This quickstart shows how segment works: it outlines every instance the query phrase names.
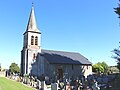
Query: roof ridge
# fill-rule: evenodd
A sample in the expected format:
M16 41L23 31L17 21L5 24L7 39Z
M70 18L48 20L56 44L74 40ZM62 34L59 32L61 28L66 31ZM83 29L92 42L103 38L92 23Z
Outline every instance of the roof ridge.
M42 49L40 50L50 51L57 52L61 52L72 53L76 53L81 54L78 52L69 51L59 50L52 50Z

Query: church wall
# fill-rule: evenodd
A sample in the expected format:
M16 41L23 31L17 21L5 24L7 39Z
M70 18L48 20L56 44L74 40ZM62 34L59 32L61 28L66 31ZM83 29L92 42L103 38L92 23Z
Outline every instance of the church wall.
M48 61L44 58L45 66L44 67L45 69L44 70L48 72L45 72L46 77L47 76L51 76L52 73L50 73L54 71L52 70L55 68L51 67L51 66Z
M69 79L70 78L78 79L80 76L80 75L84 75L85 77L91 73L92 71L91 70L91 66L89 66L89 69L86 69L86 66L77 65L65 64L50 64L46 63L45 68L45 75L49 76L51 78L55 78L55 76L58 76L58 70L59 68L63 69L63 76L64 76Z
M24 54L22 49L21 54L21 61L20 70L20 74L21 72L22 76L25 71L24 72L25 65L25 63L23 59Z
M50 77L51 78L56 78L57 75L58 77L58 69L62 69L63 71L63 76L64 76L69 79L70 78L78 79L80 76L81 75L85 75L83 76L87 77L87 75L92 74L92 66L88 65L83 65L67 64L52 64L48 62L46 58L44 58L44 56L40 54L38 54L36 58L36 60L32 65L32 67L31 64L31 63L32 62L28 61L28 66L27 66L29 71L27 72L30 73L31 71L29 68L31 67L32 71L32 76L33 75L35 75L39 77L43 74L46 76ZM32 55L33 51L29 51L28 49L28 60L31 60L32 60Z
M23 47L26 48L27 48L27 43L28 43L27 39L28 41L28 36L26 32L24 35L24 39L23 42L24 40Z
M39 77L43 74L44 74L44 57L38 53L36 59L36 60L32 66L32 75L35 75Z
M33 63L31 69L31 75L36 76L38 76L37 67L37 63Z
M21 73L22 75L26 74L27 70L27 57L28 59L27 54L27 49L23 48L23 50L21 52Z
M71 78L78 79L81 74L82 74L82 70L81 65L79 65L71 64L73 65L69 64L71 65L67 64L69 65L64 65L65 69L64 72L67 78Z
M56 69L53 65L46 63L45 68L45 75L49 77L50 78L55 78L56 73Z
M84 72L84 76L87 78L88 75L92 74L92 65L86 65L82 66Z
M32 68L31 65L33 62L33 52L30 50L28 50L28 63L27 61L28 65L27 67L28 69L27 68L28 72L27 73L29 74Z

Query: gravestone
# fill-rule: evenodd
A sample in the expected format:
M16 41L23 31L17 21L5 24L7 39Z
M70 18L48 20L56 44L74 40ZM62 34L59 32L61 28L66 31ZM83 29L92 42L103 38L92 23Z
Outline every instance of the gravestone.
M59 88L58 89L58 84L56 83L51 83L51 90L58 90Z
M41 88L42 90L46 90L47 88L46 83L45 85L45 81L42 81L41 84Z

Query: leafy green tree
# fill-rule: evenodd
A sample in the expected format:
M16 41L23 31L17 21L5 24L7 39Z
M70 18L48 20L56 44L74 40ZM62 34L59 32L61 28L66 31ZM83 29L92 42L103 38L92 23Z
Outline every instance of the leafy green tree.
M19 66L15 63L11 63L10 67L9 68L10 72L13 73L19 73L20 71L20 70Z
M104 62L102 62L101 65L104 69L104 73L107 73L110 69L108 65Z
M99 64L95 64L92 66L93 72L99 73L99 72L103 73L104 72L104 68Z
M100 73L98 72L104 73L108 73L109 69L109 66L104 62L100 63L102 62L99 62L97 63L92 66L93 72Z

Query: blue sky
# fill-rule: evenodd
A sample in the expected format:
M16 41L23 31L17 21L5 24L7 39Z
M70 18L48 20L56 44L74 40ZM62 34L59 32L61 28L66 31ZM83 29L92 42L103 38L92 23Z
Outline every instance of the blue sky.
M23 45L23 33L25 32L27 25L32 4L33 1L35 3L34 4L36 19L38 27L42 34L42 42L41 47L45 49L56 50L68 51L73 52L78 52L80 53L90 60L93 64L99 62L105 61L108 65L116 65L116 61L115 60L111 58L112 54L111 52L113 49L118 47L120 39L120 32L119 21L118 16L114 13L114 9L113 8L118 6L118 1L116 0L90 0L92 1L84 0L3 0L1 1L0 10L0 42L0 62L3 68L9 68L10 64L13 62L17 63L19 66L21 57L21 52Z

